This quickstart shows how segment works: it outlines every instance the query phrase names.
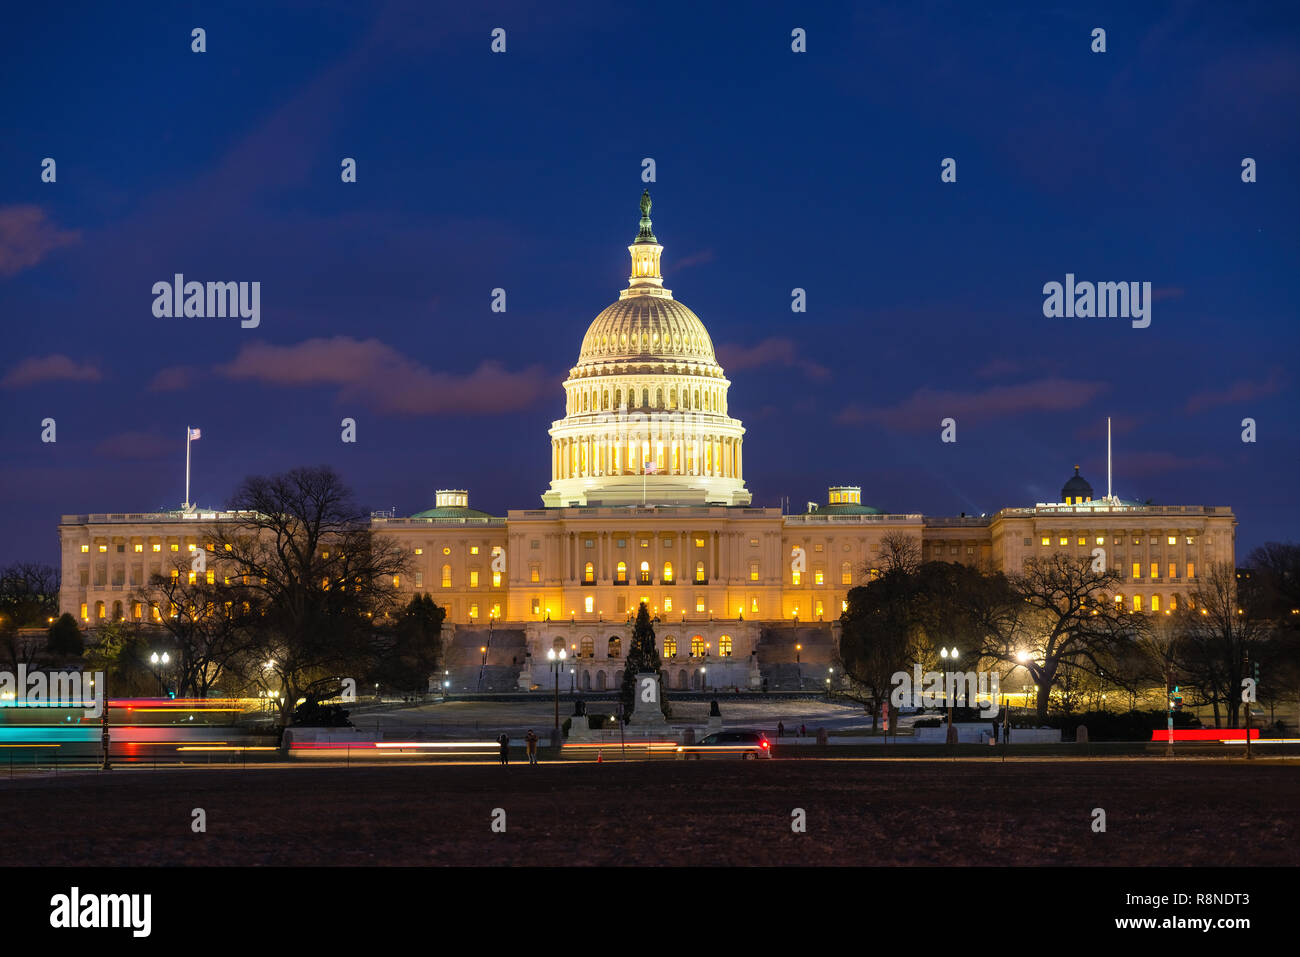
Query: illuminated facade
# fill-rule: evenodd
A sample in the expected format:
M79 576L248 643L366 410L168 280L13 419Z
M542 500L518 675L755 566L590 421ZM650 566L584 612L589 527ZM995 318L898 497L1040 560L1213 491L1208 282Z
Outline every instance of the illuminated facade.
M448 662L460 670L457 688L472 687L474 670L505 669L523 685L552 687L545 654L563 647L568 658L562 686L596 690L621 682L620 663L630 635L629 618L643 600L652 611L670 688L792 686L820 687L832 667L840 613L849 590L867 581L879 565L884 537L898 533L916 539L923 559L959 562L1015 573L1028 558L1060 551L1084 557L1101 545L1126 578L1120 600L1143 611L1167 611L1215 561L1234 561L1235 518L1228 507L1156 506L1096 497L1076 468L1056 502L969 518L890 513L863 505L859 486L838 486L800 515L752 505L743 481L743 426L728 414L728 384L703 323L662 286L659 245L650 228L648 196L643 196L641 229L633 245L630 285L589 327L567 381L565 415L551 427L550 483L541 508L512 510L499 517L471 508L467 490L439 490L434 508L406 517L374 517L371 524L410 552L412 570L398 583L402 592L429 593L447 610ZM169 574L178 554L205 543L204 525L223 517L218 511L62 516L62 609L85 621L144 617L130 595L156 572Z

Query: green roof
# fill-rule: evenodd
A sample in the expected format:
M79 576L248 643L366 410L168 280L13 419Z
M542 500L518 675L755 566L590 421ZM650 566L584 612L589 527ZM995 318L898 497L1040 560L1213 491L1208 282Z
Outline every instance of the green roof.
M409 518L428 519L493 518L489 513L469 507L438 507L413 514Z
M873 507L850 503L839 503L835 504L819 504L814 512L806 512L803 514L873 515L886 514L881 510Z

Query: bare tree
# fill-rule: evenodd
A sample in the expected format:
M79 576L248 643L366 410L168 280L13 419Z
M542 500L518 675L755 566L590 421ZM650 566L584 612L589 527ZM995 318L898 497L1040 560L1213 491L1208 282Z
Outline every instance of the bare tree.
M281 722L287 724L299 698L323 697L337 692L343 677L361 678L373 664L376 648L376 619L383 621L397 608L398 578L406 569L410 559L395 541L372 533L366 512L357 505L337 474L327 467L296 469L280 476L247 478L229 504L239 517L219 524L213 532L215 579L235 592L229 600L247 604L246 622L251 640L243 676L250 680L273 680L279 687Z
M1179 609L1178 618L1182 668L1188 675L1188 684L1196 690L1200 698L1213 707L1216 727L1221 727L1221 706L1227 710L1228 727L1238 727L1243 679L1247 677L1245 660L1247 652L1258 657L1270 630L1268 624L1239 602L1236 569L1230 562L1213 563L1190 596L1192 601Z

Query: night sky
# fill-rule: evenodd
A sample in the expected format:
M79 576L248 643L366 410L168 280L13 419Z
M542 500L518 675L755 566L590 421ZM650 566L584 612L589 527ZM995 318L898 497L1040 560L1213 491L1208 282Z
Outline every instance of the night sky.
M731 384L730 411L746 425L744 476L758 506L824 500L828 484L861 484L864 503L892 511L956 516L1056 500L1074 464L1104 495L1106 416L1114 416L1115 493L1164 504L1232 506L1239 518L1238 559L1266 540L1300 540L1295 374L1300 142L1300 15L1295 4L923 5L543 4L324 3L11 5L0 38L0 184L0 561L56 561L60 514L176 508L184 494L184 428L196 425L192 499L222 506L243 477L321 463L337 467L368 508L431 508L435 487L466 488L479 509L537 508L549 480L548 425L564 414L562 385L589 323L626 286L645 156L657 161L653 216L667 286L706 323ZM195 281L261 281L261 326L244 330L237 319L154 318L152 286L178 272ZM1044 318L1042 286L1070 273L1089 281L1150 281L1154 299L1149 329L1122 319ZM957 419L957 443L940 443L940 418ZM358 443L340 442L342 417L357 419ZM357 159L358 182L340 182L341 158ZM808 312L791 313L791 288L807 289ZM492 288L507 289L508 312L490 312ZM940 182L942 158L957 159L957 183ZM191 53L191 28L207 30L207 53ZM1258 183L1241 182L1242 158L1258 161ZM1241 442L1242 418L1258 421L1258 443ZM1090 52L1092 28L1106 28L1107 53ZM790 52L793 28L807 30L808 53ZM492 28L506 29L507 53L490 52ZM41 443L43 418L57 420L57 443ZM57 160L57 182L41 182L42 158Z

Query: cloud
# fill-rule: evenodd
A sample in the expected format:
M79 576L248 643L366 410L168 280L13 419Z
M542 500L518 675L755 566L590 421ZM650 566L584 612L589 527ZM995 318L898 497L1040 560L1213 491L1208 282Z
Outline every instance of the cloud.
M69 357L59 354L54 354L49 356L24 359L0 380L0 387L9 388L22 388L48 381L85 381L96 382L101 380L102 375L93 361L78 363Z
M685 269L695 265L711 263L715 258L715 254L713 248L707 248L699 252L691 254L680 259L674 259L669 266L674 271Z
M190 387L202 374L199 370L188 366L174 366L164 368L157 372L147 387L148 391L154 392L179 391Z
M232 362L217 367L215 371L224 377L286 387L337 386L339 401L359 401L380 412L428 416L441 413L492 414L525 409L555 389L556 376L535 365L513 373L497 361L484 361L468 375L432 371L377 339L359 340L341 336L328 339L317 338L286 346L257 343L246 344Z
M0 206L0 276L12 276L39 263L52 251L80 241L80 232L73 230L62 230L46 220L46 213L39 207L34 205Z
M1188 413L1196 413L1215 406L1234 404L1277 394L1282 390L1284 384L1280 371L1274 368L1263 381L1241 380L1222 390L1198 393L1191 396L1187 402L1186 409Z
M857 404L846 407L837 417L837 421L846 424L874 422L900 430L939 429L942 418L955 417L959 424L1032 412L1072 410L1088 404L1108 387L1104 383L1050 378L1012 386L998 386L979 392L946 391L923 388L905 400L891 407L867 408Z
M180 438L166 439L156 434L130 431L111 436L97 443L93 450L95 455L112 459L127 460L156 460L180 454L184 447Z
M1146 476L1172 472L1192 472L1225 467L1222 459L1207 455L1197 456L1182 456L1172 452L1162 451L1141 451L1137 452L1126 452L1116 457L1115 469L1124 475L1139 476Z
M809 359L798 357L796 344L791 339L780 337L770 337L752 346L720 345L715 350L719 362L727 372L731 372L775 364L799 368L812 379L828 379L831 374L827 368Z

